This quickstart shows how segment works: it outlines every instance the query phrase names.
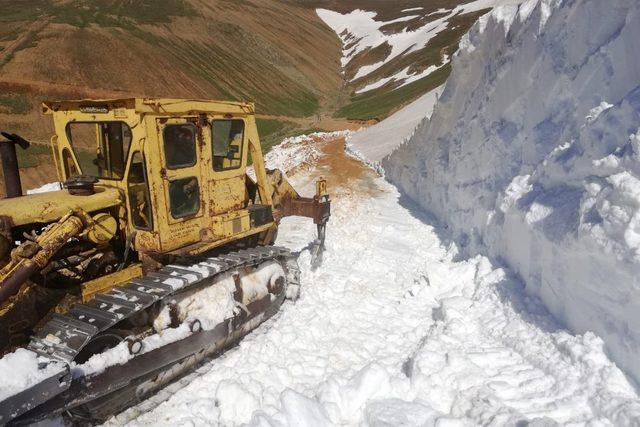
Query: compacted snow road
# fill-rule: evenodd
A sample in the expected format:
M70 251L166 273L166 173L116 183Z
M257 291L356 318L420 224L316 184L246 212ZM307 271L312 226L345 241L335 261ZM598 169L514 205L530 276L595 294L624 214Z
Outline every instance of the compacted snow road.
M300 257L303 287L300 301L285 304L279 314L228 352L139 405L110 420L112 424L153 425L235 425L243 423L265 426L380 425L431 425L448 421L455 425L495 424L526 425L530 419L537 425L574 422L601 425L637 425L640 414L639 395L620 370L604 355L601 339L591 334L576 336L559 327L537 300L527 297L520 282L508 272L492 265L486 258L458 259L455 245L447 243L446 234L410 204L403 201L394 187L343 154L339 140L320 142L326 155L315 160L316 166L297 172L293 180L299 185L308 184L321 173L329 175L334 212L327 231L327 249L322 267L312 273L307 252L303 250ZM314 237L315 227L304 219L284 221L278 243L300 251ZM313 160L319 147L299 139L269 157L281 163L289 155Z

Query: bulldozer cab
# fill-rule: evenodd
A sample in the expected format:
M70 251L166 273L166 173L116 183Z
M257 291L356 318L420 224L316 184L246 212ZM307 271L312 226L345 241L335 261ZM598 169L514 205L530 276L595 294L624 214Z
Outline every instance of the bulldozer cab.
M44 112L53 115L55 134L51 141L60 180L65 181L75 176L88 175L97 179L96 187L117 187L124 198L126 207L120 216L129 234L135 231L136 251L165 253L181 249L188 252L215 242L219 243L265 232L275 224L270 210L271 201L255 123L253 104L157 99L129 99L90 102L72 101L44 103ZM247 162L250 152L253 157L259 189L259 201L250 200L246 175ZM258 221L253 213L261 207L270 212L262 212Z

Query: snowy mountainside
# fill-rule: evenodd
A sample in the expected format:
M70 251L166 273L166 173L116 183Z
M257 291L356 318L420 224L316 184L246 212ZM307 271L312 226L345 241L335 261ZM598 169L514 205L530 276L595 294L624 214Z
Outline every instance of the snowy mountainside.
M638 382L640 369L637 359L640 349L640 181L640 56L637 52L640 35L640 3L633 0L621 0L613 3L596 0L529 0L520 6L504 6L481 18L464 39L453 61L453 72L430 120L422 122L411 139L382 162L387 177L420 205L448 224L468 252L482 251L512 267L525 280L529 292L539 296L556 317L577 332L593 331L604 339L608 354Z
M317 8L316 13L339 37L343 45L343 55L341 61L346 86L353 91L352 103L342 107L337 114L361 119L383 116L400 103L412 100L442 84L448 75L450 58L457 48L459 39L476 20L481 15L497 5L518 3L523 0L463 0L443 3L438 2L422 6L402 9L394 3L388 5L373 2L345 11L346 5L340 11ZM376 94L388 94L384 100L375 98ZM367 101L379 108L361 105ZM384 108L380 109L379 104L389 104Z

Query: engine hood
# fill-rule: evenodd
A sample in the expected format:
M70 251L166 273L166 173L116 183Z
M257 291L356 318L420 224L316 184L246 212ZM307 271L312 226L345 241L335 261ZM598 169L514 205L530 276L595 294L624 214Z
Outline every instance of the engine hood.
M95 186L95 194L87 195L71 195L68 191L64 190L34 194L8 199L0 199L0 216L10 217L13 227L32 223L46 223L55 221L74 209L81 209L87 212L91 212L119 205L123 203L120 191L116 188Z

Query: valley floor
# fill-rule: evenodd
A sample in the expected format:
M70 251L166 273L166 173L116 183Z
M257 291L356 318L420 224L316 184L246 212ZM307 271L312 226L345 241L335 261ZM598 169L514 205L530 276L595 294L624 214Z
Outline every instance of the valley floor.
M286 303L281 312L231 350L137 406L112 419L110 424L155 425L234 425L244 423L264 426L381 425L442 425L510 424L526 425L526 421L537 420L533 425L552 425L556 422L631 425L640 418L640 399L635 388L604 353L602 341L592 334L574 335L559 327L538 301L527 296L520 281L485 258L459 259L455 245L447 243L446 233L401 197L394 187L344 154L339 140L324 143L325 156L315 160L315 166L297 171L293 181L311 188L313 179L321 174L329 174L333 202L324 263L316 272L310 270L308 253L302 249L314 238L315 226L306 220L288 219L282 225L278 244L301 251L302 293L297 303ZM338 167L350 172L336 175Z

